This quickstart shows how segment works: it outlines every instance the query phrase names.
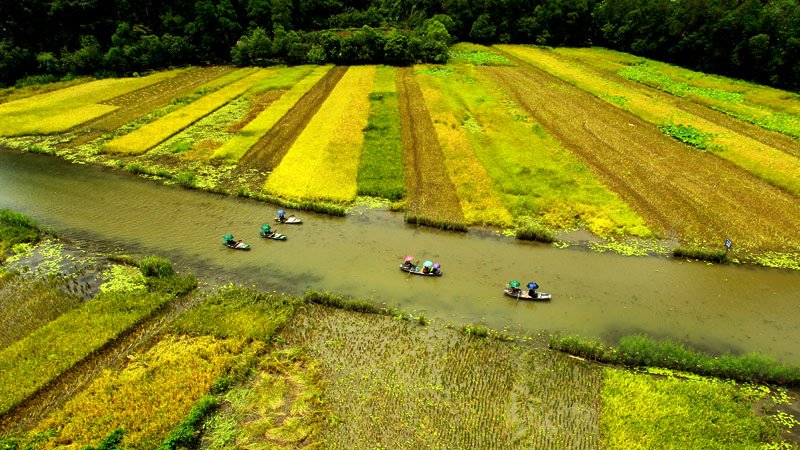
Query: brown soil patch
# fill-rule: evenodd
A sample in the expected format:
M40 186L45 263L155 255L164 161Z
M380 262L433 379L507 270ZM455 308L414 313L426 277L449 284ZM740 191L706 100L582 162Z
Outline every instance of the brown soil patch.
M271 90L257 96L251 103L250 109L244 117L236 123L230 126L227 130L228 132L235 133L239 131L243 128L262 112L265 109L284 94L287 90L283 89L281 90Z
M743 170L711 154L694 150L664 135L652 125L564 81L514 58L520 67L486 67L480 71L503 88L522 107L589 167L607 185L643 216L654 231L676 234L684 240L719 244L727 237L745 247L780 250L800 246L800 203L797 198L760 180Z
M277 166L300 134L305 128L339 81L347 71L347 67L334 67L301 98L288 113L277 122L240 160L240 165L248 166L266 170L272 170Z
M444 159L432 121L426 107L422 93L415 79L412 67L397 69L397 83L401 129L401 135L404 153L404 164L407 198L406 210L407 218L428 220L434 223L446 223L464 224L464 218L455 188L446 171L443 164Z
M102 103L121 107L116 110L100 117L81 126L79 130L81 134L67 145L76 146L90 142L106 132L114 130L154 110L168 105L173 99L190 94L200 86L212 80L231 72L235 68L222 66L206 68L194 68L178 76L159 82L155 84L111 99Z

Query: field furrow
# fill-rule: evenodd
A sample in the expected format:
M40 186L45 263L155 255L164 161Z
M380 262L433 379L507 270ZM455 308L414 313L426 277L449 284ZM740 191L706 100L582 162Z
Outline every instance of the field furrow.
M454 77L440 75L428 68L417 71L417 79L436 132L444 158L444 165L459 197L465 220L468 225L492 225L507 227L512 226L512 217L495 191L494 182L476 156L465 129L471 125L475 128L479 127L468 111L458 111L463 118L467 113L467 123L462 125L462 120L455 116L460 98L444 84L456 84Z
M269 76L269 72L265 70L253 70L245 69L246 76L200 98L191 103L139 128L132 132L112 140L105 144L105 148L110 151L129 154L142 154L193 123L225 105L237 97L243 94L255 84Z
M266 170L271 170L278 166L282 159L319 109L348 69L344 67L333 67L291 107L292 108L279 119L259 141L254 144L240 159L240 165L254 167Z
M316 69L281 95L279 100L273 102L242 128L240 132L213 153L211 157L237 161L264 137L287 113L311 89L330 71L331 66L324 66Z
M268 193L292 200L327 200L337 202L350 202L355 199L357 188L356 178L363 139L363 130L366 126L369 110L368 94L371 90L375 74L375 66L352 66L345 74L304 130L297 138L289 151L270 175L264 187Z
M105 79L82 84L22 99L0 104L0 136L17 136L37 134L49 134L62 132L116 110L118 106L102 104L102 102L132 91L140 89L179 75L184 69L156 73L145 77L133 78Z
M442 225L448 228L466 229L464 217L455 188L443 165L444 158L437 138L436 131L427 110L422 93L415 79L413 68L398 69L398 81L397 85L400 104L401 133L404 151L406 189L407 195L406 220L415 223Z
M85 124L80 130L81 134L70 142L69 146L78 146L89 142L106 132L114 130L156 109L169 105L171 101L179 97L191 94L196 89L205 83L231 72L234 68L223 66L207 68L194 68L173 78L168 79L147 87L111 99L102 103L108 105L117 106L117 109Z
M639 117L678 139L711 153L736 165L771 184L800 196L800 159L739 133L737 128L731 129L689 113L677 105L679 98L622 78L610 79L598 72L551 51L530 47L500 45L501 50L521 59L527 64L547 72Z
M795 197L708 153L698 152L662 134L650 124L572 85L536 68L524 64L517 68L490 67L482 69L487 76L511 94L513 98L566 147L586 163L601 179L644 217L653 230L674 233L685 241L704 243L718 243L727 238L739 242L742 247L772 248L796 248L800 241L800 204Z

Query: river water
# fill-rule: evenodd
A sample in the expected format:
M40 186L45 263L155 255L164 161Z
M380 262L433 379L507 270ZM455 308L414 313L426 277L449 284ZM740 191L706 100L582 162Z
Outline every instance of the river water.
M663 257L625 257L609 253L594 253L578 247L559 249L544 244L524 242L486 232L455 233L404 224L401 214L378 210L359 211L345 217L333 217L300 211L305 224L274 227L289 237L281 243L257 237L261 224L272 223L276 207L259 202L165 186L124 173L72 164L55 158L0 149L0 208L14 209L59 232L63 237L141 255L161 254L210 283L232 282L300 295L307 289L326 290L386 304L451 324L479 323L517 333L556 332L602 338L611 344L621 335L641 332L657 338L669 338L708 352L761 352L791 364L800 364L800 272L745 266L709 265ZM502 287L511 279L538 282L544 292L553 293L553 300L546 303L519 302L502 295ZM445 275L440 278L409 276L397 269L406 255L441 262ZM253 245L250 252L230 250L220 244L226 232Z

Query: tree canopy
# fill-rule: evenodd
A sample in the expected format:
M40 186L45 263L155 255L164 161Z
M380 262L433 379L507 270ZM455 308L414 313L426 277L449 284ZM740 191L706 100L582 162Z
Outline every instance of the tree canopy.
M457 39L485 43L525 43L553 46L599 45L674 63L702 71L719 73L790 88L800 88L800 7L797 0L488 0L484 1L456 0L121 0L110 2L95 0L18 0L0 2L0 83L6 84L27 76L45 74L58 77L69 73L120 74L173 65L233 62L242 65L258 65L332 62L337 64L439 62L447 60L447 46Z

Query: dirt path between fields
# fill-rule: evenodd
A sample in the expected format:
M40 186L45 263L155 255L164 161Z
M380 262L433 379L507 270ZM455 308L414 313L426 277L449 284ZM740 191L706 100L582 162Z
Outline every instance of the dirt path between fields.
M424 223L429 219L433 224L445 222L464 225L464 218L455 188L444 168L444 160L434 127L426 107L422 93L414 77L413 68L399 68L397 72L397 85L401 126L401 136L404 153L404 165L407 197L406 210L406 217Z
M120 336L109 341L97 350L41 388L0 418L0 435L20 434L30 431L36 424L61 407L69 400L85 389L105 369L120 369L127 364L129 356L136 352L144 352L158 342L158 336L175 317L203 299L202 295L197 290L187 296L179 299L161 308Z
M66 145L73 147L87 143L107 132L112 131L126 124L159 108L169 105L172 100L179 97L189 95L202 85L234 70L234 67L219 66L207 68L194 68L181 75L162 81L150 86L127 93L104 102L104 104L119 106L120 108L78 127L80 135Z
M264 170L272 170L277 166L327 98L339 81L347 71L347 67L334 67L299 100L286 115L281 118L240 160L239 164Z
M514 100L588 166L605 183L645 218L652 229L690 241L716 243L728 238L747 246L763 249L796 249L800 242L800 203L797 198L758 179L739 168L711 154L698 151L665 136L654 126L560 79L512 57L520 67L486 67L480 71L508 92Z

